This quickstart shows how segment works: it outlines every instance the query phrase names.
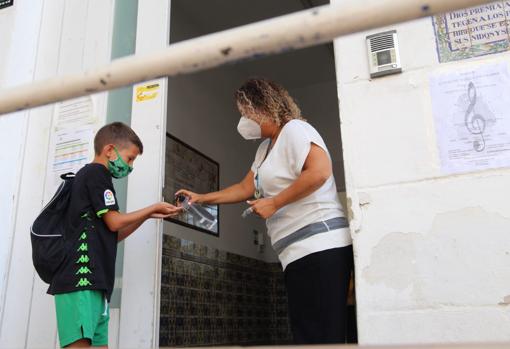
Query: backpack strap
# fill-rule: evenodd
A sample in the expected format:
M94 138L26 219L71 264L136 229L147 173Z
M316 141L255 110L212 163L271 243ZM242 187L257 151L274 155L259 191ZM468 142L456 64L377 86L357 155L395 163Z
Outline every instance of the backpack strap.
M67 180L75 177L75 173L71 172L67 172L68 173L61 174L60 177L62 180Z

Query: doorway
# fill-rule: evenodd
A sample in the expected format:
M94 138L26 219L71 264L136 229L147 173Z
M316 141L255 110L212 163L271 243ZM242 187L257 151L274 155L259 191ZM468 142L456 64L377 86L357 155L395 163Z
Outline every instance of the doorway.
M160 307L160 346L251 345L270 345L290 344L291 338L287 316L286 297L281 268L267 238L263 236L265 225L262 220L254 218L242 219L241 215L246 204L220 206L218 235L166 221L164 227ZM233 100L234 91L249 77L266 77L283 85L299 105L305 118L317 129L324 139L333 159L333 169L340 198L345 208L345 185L333 46L328 44L248 62L225 66L194 74L168 78L167 131L170 136L219 164L219 188L234 184L244 177L251 167L258 143L244 141L238 134L236 128L240 116ZM170 44L219 31L329 3L327 0L255 0L171 0ZM350 305L349 342L356 342L356 330L354 304Z

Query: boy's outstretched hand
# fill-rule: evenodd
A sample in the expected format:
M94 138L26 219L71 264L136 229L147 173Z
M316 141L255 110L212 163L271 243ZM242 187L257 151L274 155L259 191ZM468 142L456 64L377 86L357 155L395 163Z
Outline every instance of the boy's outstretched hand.
M162 219L177 216L183 209L165 202L160 202L139 210L124 214L114 210L106 212L102 217L109 230L113 232L118 232L118 241L121 241L131 234L142 224L149 218L155 218Z
M165 218L174 217L178 215L182 212L182 208L178 207L166 202L159 202L161 203L154 204L153 207L154 210L150 217L153 218L163 219Z

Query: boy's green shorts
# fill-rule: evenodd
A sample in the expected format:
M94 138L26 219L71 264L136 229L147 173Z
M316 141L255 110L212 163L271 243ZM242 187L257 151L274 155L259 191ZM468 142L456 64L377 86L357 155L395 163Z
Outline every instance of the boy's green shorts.
M105 297L103 291L93 290L83 290L68 293L55 295L55 302L57 318L57 323L60 345L64 347L78 340L85 338L91 341L92 346L108 346L108 340L109 307Z

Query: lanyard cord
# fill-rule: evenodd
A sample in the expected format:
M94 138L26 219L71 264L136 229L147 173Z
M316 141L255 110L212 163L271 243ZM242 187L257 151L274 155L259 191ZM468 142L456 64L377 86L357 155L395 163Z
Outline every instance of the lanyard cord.
M255 199L258 199L262 197L262 191L260 185L259 173L259 169L265 161L267 158L271 149L271 145L272 141L270 138L270 142L267 148L266 153L263 159L257 167L256 169L255 178L255 191L254 195Z

